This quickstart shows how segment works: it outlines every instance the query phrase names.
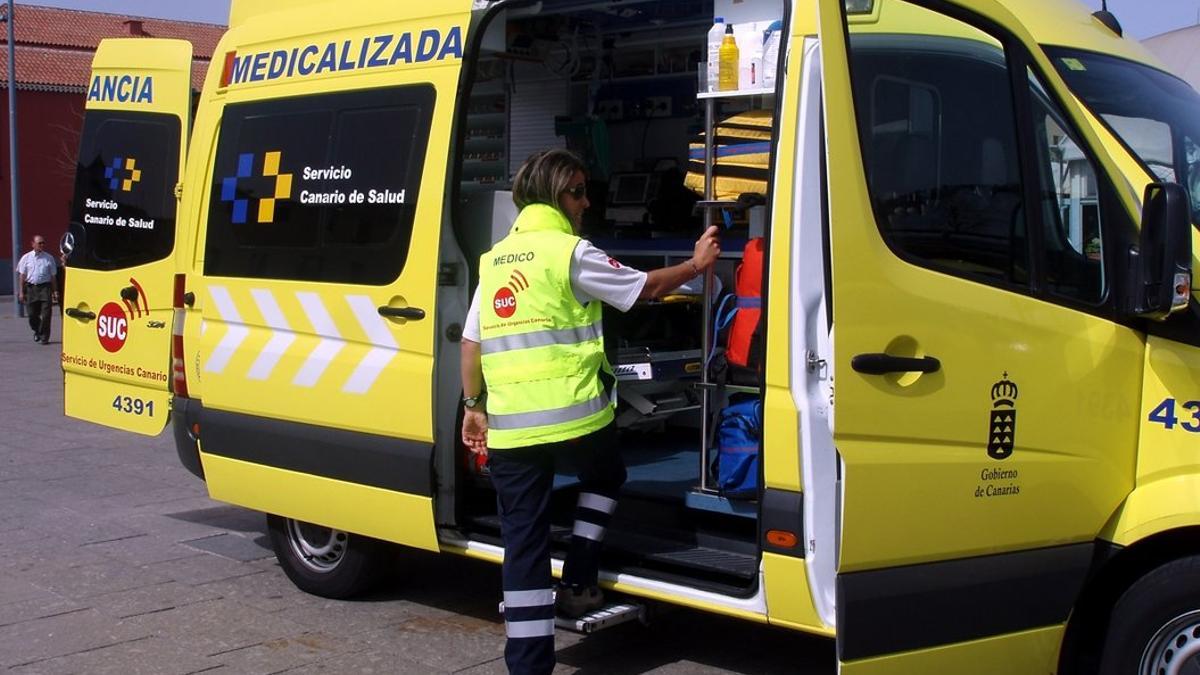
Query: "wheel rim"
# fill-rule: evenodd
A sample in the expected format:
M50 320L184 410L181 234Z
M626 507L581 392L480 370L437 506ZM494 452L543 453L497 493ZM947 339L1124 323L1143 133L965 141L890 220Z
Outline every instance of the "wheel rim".
M290 519L287 519L287 531L290 548L298 561L311 571L318 573L329 573L338 567L345 558L348 537L345 532Z
M1177 617L1160 628L1148 645L1143 654L1139 671L1140 675L1200 675L1200 610L1195 610Z

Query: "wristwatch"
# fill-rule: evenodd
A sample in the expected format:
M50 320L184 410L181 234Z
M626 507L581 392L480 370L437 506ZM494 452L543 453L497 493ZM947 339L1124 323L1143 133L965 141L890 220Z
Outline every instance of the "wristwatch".
M484 401L486 397L486 392L481 392L473 396L464 396L462 399L463 406L469 409L473 409Z

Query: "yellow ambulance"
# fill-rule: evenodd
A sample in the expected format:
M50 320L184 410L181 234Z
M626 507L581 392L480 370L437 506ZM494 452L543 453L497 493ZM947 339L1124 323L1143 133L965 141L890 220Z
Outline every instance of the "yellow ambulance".
M333 598L359 593L393 563L396 544L499 562L503 555L493 490L460 442L459 342L481 255L513 220L509 180L526 155L550 145L575 149L589 164L587 235L618 260L645 268L685 258L704 221L729 222L715 278L604 321L618 380L620 439L630 475L607 539L601 583L622 594L834 637L842 673L1161 673L1200 663L1200 463L1192 454L1200 428L1200 309L1191 293L1192 222L1200 222L1200 98L1118 29L1074 0L483 0L424 3L237 0L196 108L184 172L176 173L191 105L179 79L184 54L165 42L116 43L98 52L80 159L63 356L68 414L141 433L160 433L169 415L181 459L216 499L265 512L280 566L301 589ZM762 292L753 363L719 368L727 338L715 304L750 287ZM738 484L727 482L722 419L734 402L761 401L760 448ZM733 28L741 54L737 90L709 91L705 39L718 15ZM570 530L575 482L559 475L553 500L556 571ZM761 282L738 272L756 241L765 253ZM766 138L743 134L745 120L766 120ZM707 200L687 191L699 175Z

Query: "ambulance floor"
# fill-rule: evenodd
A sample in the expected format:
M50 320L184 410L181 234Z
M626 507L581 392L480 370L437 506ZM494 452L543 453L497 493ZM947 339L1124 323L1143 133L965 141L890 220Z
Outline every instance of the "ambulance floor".
M667 437L652 445L637 444L625 447L622 452L627 470L627 480L622 489L623 494L652 498L683 499L699 484L700 472L700 457L695 438ZM574 475L556 474L554 482L554 490L566 489L577 484L578 480Z

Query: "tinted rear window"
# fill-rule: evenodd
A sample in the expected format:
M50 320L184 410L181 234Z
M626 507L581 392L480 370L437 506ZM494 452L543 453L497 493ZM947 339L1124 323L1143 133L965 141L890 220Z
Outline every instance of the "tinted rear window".
M113 270L149 263L166 257L173 251L177 203L174 192L178 179L181 125L179 118L171 115L109 111L91 111L86 114L81 139L70 228L74 248L68 259L68 266L100 270Z
M211 188L204 272L209 275L384 285L399 277L408 254L435 96L432 85L413 86L292 98L226 106Z

